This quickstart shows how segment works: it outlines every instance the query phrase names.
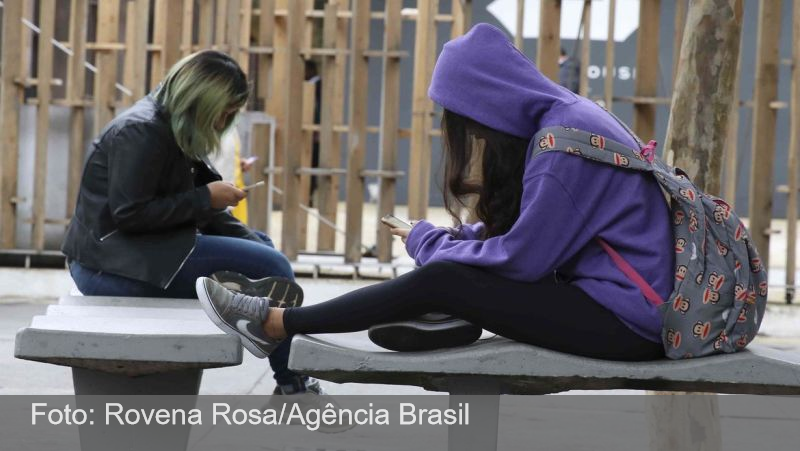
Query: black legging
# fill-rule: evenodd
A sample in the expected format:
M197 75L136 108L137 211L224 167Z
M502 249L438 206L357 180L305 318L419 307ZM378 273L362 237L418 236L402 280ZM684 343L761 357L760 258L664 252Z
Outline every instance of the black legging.
M413 318L429 312L443 312L463 319L506 338L563 352L601 359L636 361L658 359L664 356L662 345L642 338L631 330L613 314L575 286L547 281L532 283L514 281L476 267L446 262L436 262L424 266L395 279L363 288L313 306L286 309L284 315L284 326L288 334L342 333L364 330L374 325Z

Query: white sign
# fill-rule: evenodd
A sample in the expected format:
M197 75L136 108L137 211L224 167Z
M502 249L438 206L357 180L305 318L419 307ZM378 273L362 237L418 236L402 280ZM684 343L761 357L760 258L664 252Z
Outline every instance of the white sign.
M618 42L625 41L638 27L639 18L640 0L617 0L615 13L614 40ZM577 39L581 23L584 0L563 0L561 4L561 14L560 35L562 39ZM609 3L605 0L592 0L590 39L605 41L608 36ZM487 6L487 11L493 15L509 32L514 37L516 33L517 0L495 0ZM526 0L523 33L523 38L538 38L539 34L540 0Z

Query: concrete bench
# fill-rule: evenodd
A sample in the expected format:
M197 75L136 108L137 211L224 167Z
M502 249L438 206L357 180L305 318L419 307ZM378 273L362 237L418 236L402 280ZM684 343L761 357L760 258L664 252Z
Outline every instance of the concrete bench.
M666 360L647 362L615 362L578 357L528 345L497 337L460 348L414 353L379 352L351 349L299 334L293 339L289 363L290 369L326 380L341 383L352 382L419 386L427 390L448 392L452 395L546 394L574 390L632 389L666 391L785 395L800 395L800 355L778 351L753 344L741 353L678 361ZM496 450L499 396L480 398L481 407L474 409L470 424L481 425L480 430L449 427L449 450ZM676 410L656 413L668 421L681 414ZM703 449L719 449L719 443L705 443ZM673 439L672 444L659 449L671 449L675 439L664 436L664 444ZM708 427L713 428L718 419L710 417ZM451 407L457 407L458 398L451 397Z
M58 305L49 306L46 315L34 317L30 326L18 331L15 342L15 357L30 360L72 367L74 388L77 395L88 394L197 394L203 369L239 365L242 360L242 349L238 339L223 332L206 317L196 300L69 296L60 298Z

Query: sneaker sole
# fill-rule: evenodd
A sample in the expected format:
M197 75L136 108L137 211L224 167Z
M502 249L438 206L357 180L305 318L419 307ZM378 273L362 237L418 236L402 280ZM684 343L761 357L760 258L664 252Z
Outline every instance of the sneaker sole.
M217 311L214 305L211 301L202 278L198 278L196 282L196 289L201 306L207 315L215 325L228 334L239 337L242 344L247 350L260 359L266 358L269 355L248 338L232 327L225 322L222 317Z
M428 323L420 321L404 321L374 326L369 329L368 334L371 341L377 345L389 350L401 352L416 352L469 345L478 340L482 333L482 329L464 320L455 319L438 323Z
M272 301L269 306L282 308L289 307L298 307L302 305L304 296L302 289L299 285L287 278L274 276L261 279L253 280L237 272L229 271L220 271L215 273L211 278L225 287L231 290L240 292L249 296L269 297L275 304Z

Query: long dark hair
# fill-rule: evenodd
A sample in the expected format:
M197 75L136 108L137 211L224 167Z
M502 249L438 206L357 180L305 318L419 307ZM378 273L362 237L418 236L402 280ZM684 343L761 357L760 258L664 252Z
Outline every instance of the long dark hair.
M445 109L442 118L441 125L444 149L445 167L443 195L445 206L457 225L461 224L459 209L465 206L465 201L468 195L477 195L476 215L485 225L484 239L505 234L509 231L519 216L522 193L522 179L529 140L511 135L488 127L466 117ZM477 147L475 139L484 142L481 166L483 176L479 179L470 178L470 164Z

